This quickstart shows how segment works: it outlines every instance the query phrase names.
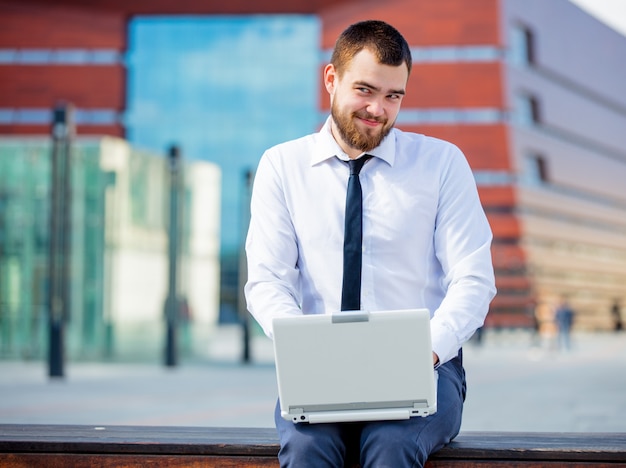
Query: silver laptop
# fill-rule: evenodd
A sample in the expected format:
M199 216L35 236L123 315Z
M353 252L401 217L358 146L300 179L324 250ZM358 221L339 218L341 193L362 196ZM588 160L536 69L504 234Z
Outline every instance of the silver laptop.
M305 422L314 423L405 419L416 416L426 416L436 412L436 372L433 368L429 311L424 309L370 312L339 312L334 314L294 316L275 318L273 322L275 360L281 412L282 417L295 423Z

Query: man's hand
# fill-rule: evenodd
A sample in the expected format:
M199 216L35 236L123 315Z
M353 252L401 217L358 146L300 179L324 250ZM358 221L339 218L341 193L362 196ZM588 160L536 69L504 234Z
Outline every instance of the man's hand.
M439 359L438 355L434 352L432 353L433 357L433 366L435 366L439 363Z

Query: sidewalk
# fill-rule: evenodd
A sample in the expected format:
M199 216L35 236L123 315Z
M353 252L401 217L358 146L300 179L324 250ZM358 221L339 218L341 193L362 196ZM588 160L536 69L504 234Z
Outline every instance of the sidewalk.
M277 394L270 341L263 337L255 337L252 346L253 364L240 364L238 330L225 328L219 332L210 363L182 363L172 370L157 364L108 364L68 363L64 379L49 379L45 362L0 362L0 423L51 424L206 426L225 427L273 427L273 411ZM528 332L494 332L488 331L481 346L471 343L464 347L465 365L468 376L468 391L462 431L491 431L626 432L626 334L582 334L573 336L573 349L568 352L553 350L548 346L532 347Z

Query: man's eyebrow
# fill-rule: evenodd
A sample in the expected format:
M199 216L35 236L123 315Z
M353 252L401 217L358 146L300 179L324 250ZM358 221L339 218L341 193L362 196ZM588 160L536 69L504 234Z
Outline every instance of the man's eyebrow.
M375 91L380 92L382 88L374 86L364 81L358 81L353 84L356 86L361 86L366 87ZM403 89L399 89L401 90L390 90L388 94L394 94L405 95L405 90Z

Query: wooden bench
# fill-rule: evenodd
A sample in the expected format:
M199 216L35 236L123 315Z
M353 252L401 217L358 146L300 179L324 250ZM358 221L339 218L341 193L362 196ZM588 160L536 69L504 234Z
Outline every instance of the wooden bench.
M28 467L64 468L85 466L114 467L148 466L153 467L277 467L278 440L274 428L230 428L122 426L26 425L0 424L0 466L5 468ZM459 435L451 444L432 456L427 465L430 468L465 467L609 467L626 466L626 433L525 433L467 432Z

